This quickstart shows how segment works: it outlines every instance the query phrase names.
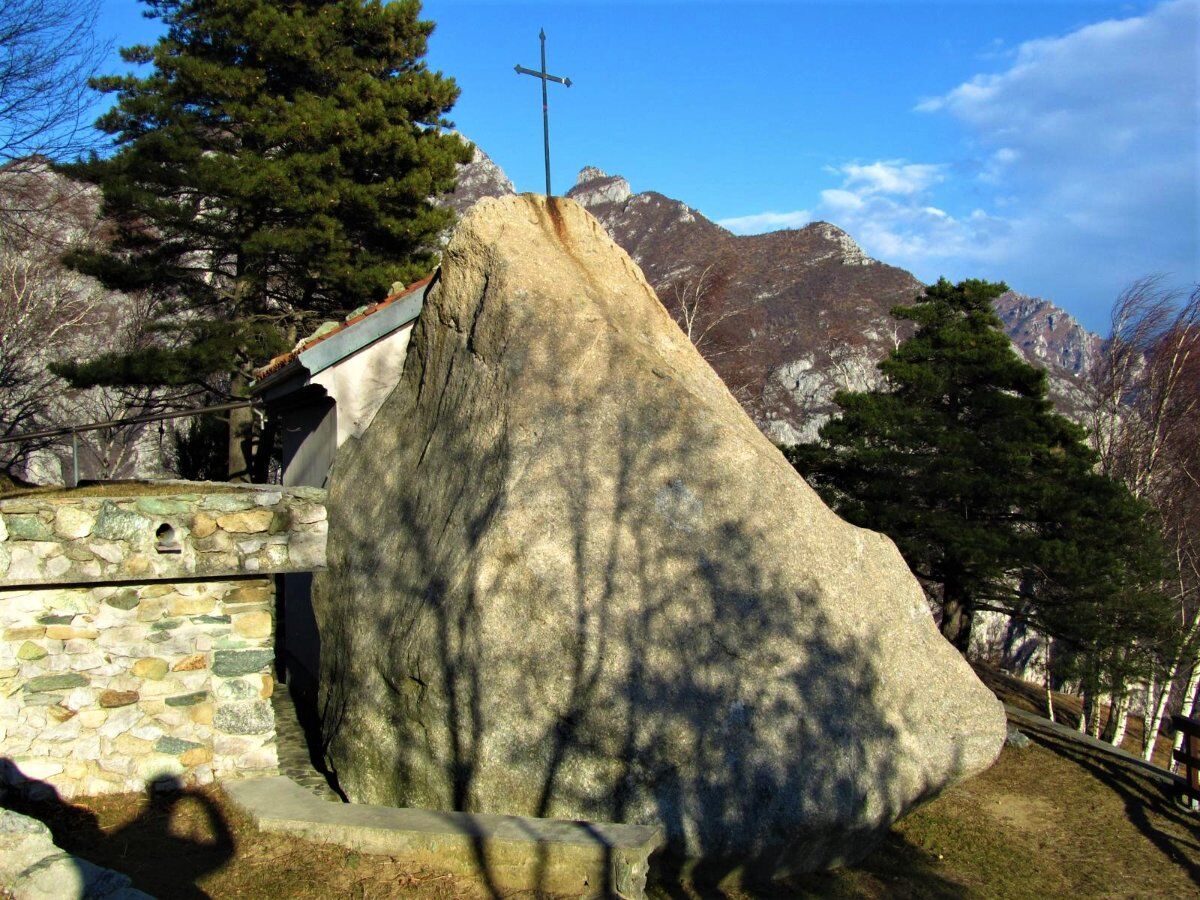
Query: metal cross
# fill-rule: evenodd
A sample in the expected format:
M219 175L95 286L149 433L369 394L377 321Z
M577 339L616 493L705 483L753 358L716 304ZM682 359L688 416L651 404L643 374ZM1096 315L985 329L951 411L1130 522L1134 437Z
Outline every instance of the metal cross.
M542 101L544 132L546 191L547 197L551 196L550 157L548 118L548 107L547 82L551 81L562 84L569 88L572 84L571 79L548 74L546 68L545 32L542 28L539 33L541 49L541 71L529 69L518 64L515 68L515 73L529 75L539 78L542 84Z

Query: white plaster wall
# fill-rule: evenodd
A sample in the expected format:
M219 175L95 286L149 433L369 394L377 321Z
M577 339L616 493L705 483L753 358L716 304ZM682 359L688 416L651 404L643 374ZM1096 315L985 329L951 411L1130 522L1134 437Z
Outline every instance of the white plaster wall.
M358 437L369 426L379 408L396 385L401 375L412 328L410 323L312 377L312 383L320 385L336 403L337 429L337 447L351 436Z

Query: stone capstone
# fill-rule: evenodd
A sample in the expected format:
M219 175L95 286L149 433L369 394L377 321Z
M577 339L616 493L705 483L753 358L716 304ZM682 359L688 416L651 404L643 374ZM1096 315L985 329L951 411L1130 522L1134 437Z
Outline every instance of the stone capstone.
M1005 739L1004 710L936 629L919 585L888 538L847 524L830 511L757 428L665 311L635 265L576 203L527 195L480 202L460 222L412 335L402 379L362 436L338 450L329 497L329 570L315 577L313 601L322 641L321 704L329 759L353 802L631 823L661 828L673 853L744 861L766 876L850 862L866 854L894 820L938 791L990 766Z

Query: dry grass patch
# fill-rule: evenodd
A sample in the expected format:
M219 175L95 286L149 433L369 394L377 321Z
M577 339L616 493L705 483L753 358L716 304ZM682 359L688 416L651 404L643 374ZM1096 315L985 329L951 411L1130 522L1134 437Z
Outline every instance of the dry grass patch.
M9 479L2 479L0 483L0 499L87 497L114 498L131 498L145 496L169 496L173 494L201 494L226 493L249 490L250 488L269 489L270 485L256 485L215 482L169 482L149 480L84 481L77 487L64 487L60 485L39 486L16 483Z

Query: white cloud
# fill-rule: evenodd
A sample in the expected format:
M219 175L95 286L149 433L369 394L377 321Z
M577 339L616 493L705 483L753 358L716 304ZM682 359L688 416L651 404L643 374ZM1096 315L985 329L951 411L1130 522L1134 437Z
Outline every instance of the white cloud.
M718 220L717 224L737 234L753 234L788 228L799 228L814 220L809 210L802 210L787 212L775 212L771 211Z
M952 116L964 126L980 160L979 183L1003 193L1003 206L1012 225L1011 240L990 254L1022 288L1100 308L1130 279L1149 272L1167 272L1180 282L1199 278L1197 219L1198 166L1197 41L1199 6L1195 0L1171 0L1135 17L1094 23L1062 36L1023 43L1004 72L978 75L941 96L921 101L918 111Z
M835 170L846 176L846 185L867 194L878 193L909 195L921 192L943 178L941 165L925 164L909 164L901 160L888 160L864 165L852 163L844 165Z
M783 226L794 227L818 219L830 221L849 232L870 256L914 270L920 277L933 278L942 271L947 261L977 254L982 247L994 248L1002 239L1008 227L1004 221L977 210L963 221L929 202L930 188L943 179L944 166L893 160L866 163L855 162L827 169L842 176L842 186L821 191L819 203L812 209L792 214L765 213L722 220L720 224L739 234L758 233Z

